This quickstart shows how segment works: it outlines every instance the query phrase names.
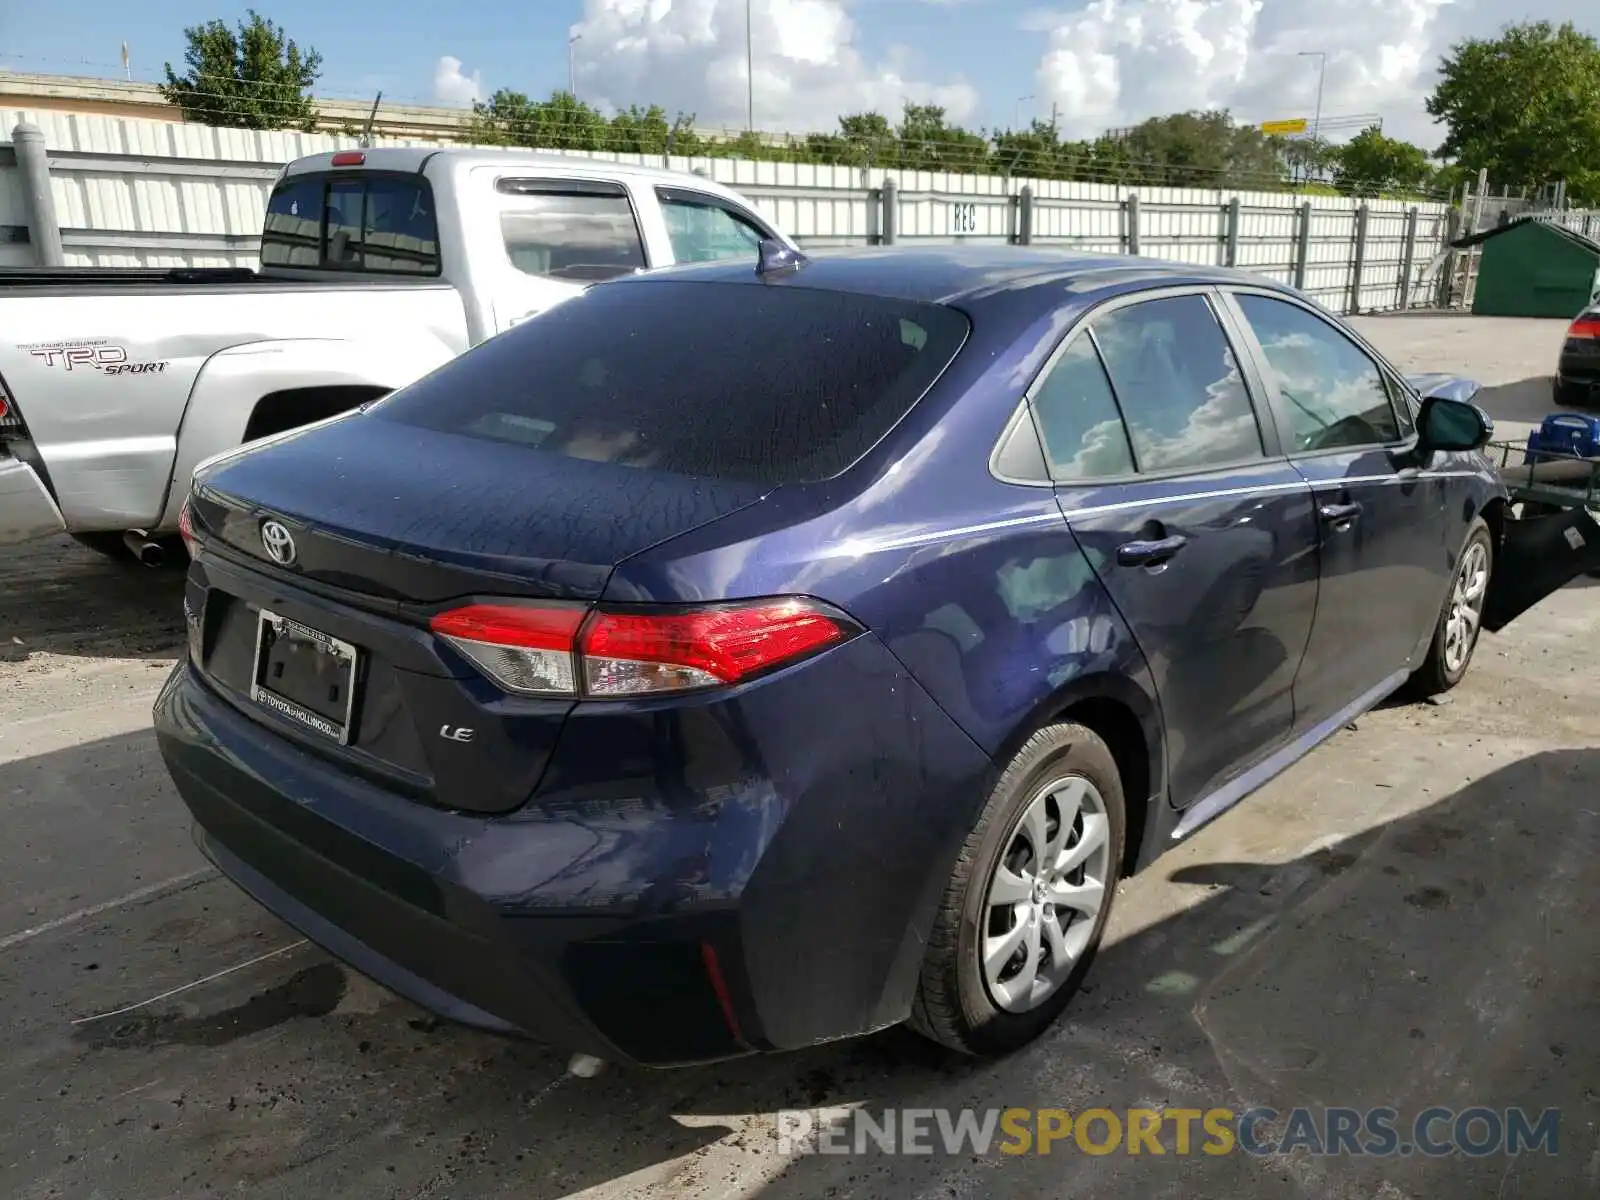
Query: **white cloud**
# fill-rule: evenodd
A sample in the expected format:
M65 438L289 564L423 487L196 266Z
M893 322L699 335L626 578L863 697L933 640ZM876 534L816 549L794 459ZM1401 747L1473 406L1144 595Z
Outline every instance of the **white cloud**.
M586 0L583 19L575 26L578 94L587 102L622 108L632 103L658 103L668 110L693 113L700 125L743 127L746 115L747 95L745 0ZM760 129L802 131L834 128L840 114L874 110L896 119L905 101L943 105L952 121L969 120L977 106L976 90L960 79L935 82L923 78L906 50L892 50L880 61L870 61L856 45L856 27L843 0L750 0L755 125Z
M475 72L469 77L463 74L461 59L446 55L440 57L436 64L433 83L433 95L440 104L465 107L483 98L483 93L480 72Z
M1327 56L1323 113L1329 116L1381 114L1386 132L1432 147L1440 136L1423 109L1439 60L1452 43L1466 36L1494 36L1503 23L1523 19L1582 19L1579 8L1593 0L1534 0L1516 13L1485 0L1183 0L1093 0L1085 5L1030 11L1019 22L1021 29L1046 34L1035 85L1044 105L1058 104L1062 134L1081 138L1175 111L1227 106L1238 119L1253 121L1314 115L1318 79L1317 61L1300 52L1324 52Z

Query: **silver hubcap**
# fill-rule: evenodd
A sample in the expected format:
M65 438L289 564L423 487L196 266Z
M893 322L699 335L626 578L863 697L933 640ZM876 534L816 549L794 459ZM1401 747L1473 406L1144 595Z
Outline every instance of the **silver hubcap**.
M1488 562L1487 551L1481 542L1474 541L1465 551L1452 589L1446 623L1444 650L1444 665L1451 675L1461 670L1470 656L1478 636L1482 609L1488 585Z
M1039 1006L1060 987L1088 947L1104 903L1110 864L1109 824L1103 799L1092 783L1080 776L1068 776L1042 787L1025 808L1011 832L987 887L980 948L983 977L995 1004L1006 1011L1022 1014Z

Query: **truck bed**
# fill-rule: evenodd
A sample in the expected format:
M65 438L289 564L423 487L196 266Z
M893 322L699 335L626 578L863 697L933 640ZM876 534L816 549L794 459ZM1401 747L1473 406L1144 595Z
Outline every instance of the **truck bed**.
M447 287L437 276L382 275L360 272L320 271L261 271L246 267L178 268L25 267L21 268L0 268L0 293L58 294L87 290L118 293L180 290L284 290L332 288L394 288Z

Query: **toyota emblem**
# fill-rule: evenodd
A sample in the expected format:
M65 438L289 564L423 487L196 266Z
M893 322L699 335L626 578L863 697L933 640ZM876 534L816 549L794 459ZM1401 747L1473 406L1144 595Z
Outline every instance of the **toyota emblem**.
M281 523L275 520L267 520L261 527L261 539L268 556L276 563L286 566L292 564L296 556L296 547L290 531Z

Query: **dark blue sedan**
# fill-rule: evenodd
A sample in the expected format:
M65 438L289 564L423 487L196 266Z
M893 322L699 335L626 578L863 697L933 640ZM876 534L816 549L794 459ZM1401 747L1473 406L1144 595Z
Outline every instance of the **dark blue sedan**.
M805 261L769 246L764 265L706 265L606 282L360 411L244 449L201 471L186 509L188 650L155 705L160 748L210 859L258 901L360 971L446 1017L612 1059L662 1066L796 1047L909 1022L949 1047L990 1054L1025 1044L1056 1018L1090 965L1119 880L1221 813L1401 685L1437 693L1463 678L1478 640L1577 572L1536 548L1501 589L1514 514L1481 448L1489 420L1446 381L1426 400L1360 338L1296 293L1236 272L1018 248L857 251Z

